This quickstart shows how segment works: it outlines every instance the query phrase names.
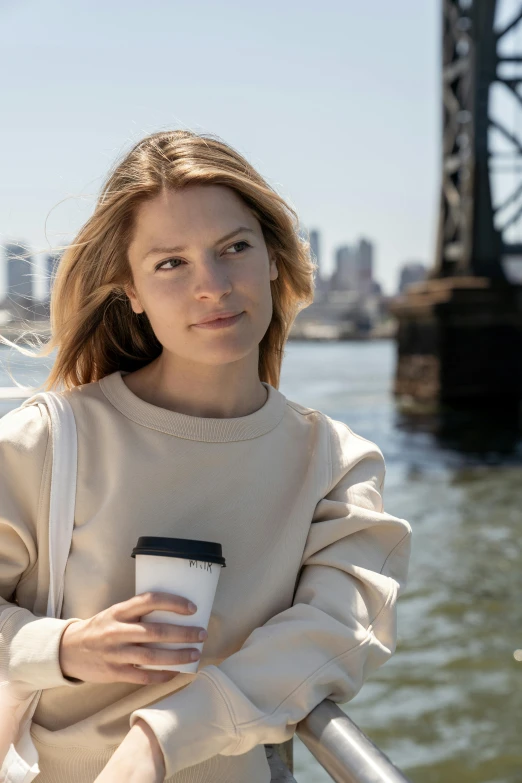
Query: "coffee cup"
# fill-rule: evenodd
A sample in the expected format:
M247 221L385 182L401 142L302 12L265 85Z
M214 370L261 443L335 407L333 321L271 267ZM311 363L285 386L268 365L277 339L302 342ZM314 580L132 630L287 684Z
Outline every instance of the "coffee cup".
M207 629L222 567L226 565L222 552L221 544L202 540L149 536L140 536L130 556L135 558L135 579L137 595L148 591L165 592L181 596L193 602L197 607L197 612L190 615L184 615L168 610L153 610L141 618L141 622L157 622L178 625L203 627ZM137 668L153 670L168 670L189 673L197 672L200 660L188 663L165 665L136 665ZM169 642L159 643L142 643L147 647L172 650L193 647L201 651L204 643Z

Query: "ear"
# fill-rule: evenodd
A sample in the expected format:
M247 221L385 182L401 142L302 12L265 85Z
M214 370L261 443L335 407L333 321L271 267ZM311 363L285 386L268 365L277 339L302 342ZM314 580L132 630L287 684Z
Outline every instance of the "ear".
M124 284L124 289L125 293L130 300L133 311L137 314L143 313L144 309L141 305L140 301L135 292L134 288L132 284Z

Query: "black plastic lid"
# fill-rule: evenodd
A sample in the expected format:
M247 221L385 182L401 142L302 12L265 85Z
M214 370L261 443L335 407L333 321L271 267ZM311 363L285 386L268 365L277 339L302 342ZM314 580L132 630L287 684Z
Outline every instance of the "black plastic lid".
M219 543L190 539L148 536L141 536L133 550L131 556L142 555L151 555L175 557L219 564L226 568L225 560L222 554L222 547Z

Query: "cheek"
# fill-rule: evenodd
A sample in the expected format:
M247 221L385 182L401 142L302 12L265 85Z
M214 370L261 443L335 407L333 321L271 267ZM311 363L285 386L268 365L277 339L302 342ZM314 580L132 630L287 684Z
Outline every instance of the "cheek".
M237 285L241 285L249 289L253 299L260 300L266 296L266 291L270 289L270 281L268 268L265 264L264 259L258 263L250 265L246 265L240 269L234 279Z
M163 334L163 330L167 328L167 333L171 333L181 329L185 319L187 295L183 293L183 287L170 281L159 282L155 281L147 287L142 299L142 303L147 314L152 327L160 339Z
M149 301L156 305L162 306L163 305L171 307L182 303L186 298L187 294L185 290L186 286L181 279L175 280L172 276L170 279L165 278L164 280L156 279L152 281L148 288L148 295Z

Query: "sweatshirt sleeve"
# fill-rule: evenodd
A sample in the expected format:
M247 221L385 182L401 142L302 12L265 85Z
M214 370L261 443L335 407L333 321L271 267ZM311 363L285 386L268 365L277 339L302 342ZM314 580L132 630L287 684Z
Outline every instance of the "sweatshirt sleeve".
M77 687L82 681L68 679L63 676L59 662L59 648L61 637L66 627L80 618L63 619L38 616L16 603L16 589L20 580L38 565L38 530L48 536L47 521L49 499L42 496L45 473L51 470L51 445L48 414L45 406L37 404L17 408L0 418L0 681L15 684L24 692L61 686Z
M411 528L408 522L383 512L382 500L385 466L382 454L376 445L354 434L346 425L329 419L333 471L329 491L316 505L297 578L293 605L253 631L239 651L226 658L219 666L209 665L200 670L188 686L152 705L131 712L130 726L140 717L153 729L165 757L166 778L191 765L200 763L215 755L241 755L258 744L283 743L292 737L297 724L326 698L341 704L354 698L370 674L388 660L395 650L397 635L396 600L406 584L411 542Z

